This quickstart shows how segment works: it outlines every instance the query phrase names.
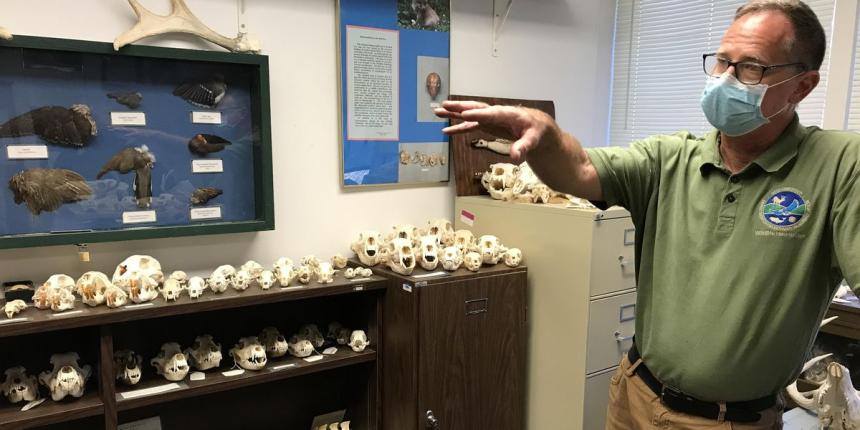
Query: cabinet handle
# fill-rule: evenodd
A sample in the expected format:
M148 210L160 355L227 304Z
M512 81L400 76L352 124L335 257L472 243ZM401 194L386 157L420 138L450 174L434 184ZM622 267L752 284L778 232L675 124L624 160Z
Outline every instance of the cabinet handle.
M614 331L614 336L617 342L621 343L628 340L632 340L634 337L634 335L626 336L622 336L621 332L619 331Z
M465 313L467 316L480 314L488 311L488 298L481 299L465 300Z
M630 260L625 259L624 256L619 256L618 259L619 263L622 268L622 269L626 267L630 264Z
M426 428L429 429L438 429L439 427L439 423L437 419L434 415L432 410L428 410L426 413Z

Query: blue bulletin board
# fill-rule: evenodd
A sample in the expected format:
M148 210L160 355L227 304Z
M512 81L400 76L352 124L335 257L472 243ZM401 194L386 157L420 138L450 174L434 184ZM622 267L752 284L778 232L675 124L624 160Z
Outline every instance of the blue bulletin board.
M437 117L431 112L449 95L450 19L450 0L339 0L338 5L339 53L340 63L342 178L344 187L448 182L450 161L448 139L442 132L448 121Z

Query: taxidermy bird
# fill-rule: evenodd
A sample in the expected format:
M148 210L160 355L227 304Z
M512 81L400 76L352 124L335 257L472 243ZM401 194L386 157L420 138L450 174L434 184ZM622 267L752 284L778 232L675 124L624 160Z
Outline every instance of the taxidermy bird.
M9 187L13 192L15 204L25 203L31 212L36 216L43 212L49 212L57 209L65 203L76 202L90 197L93 193L90 187L81 175L71 170L59 169L32 168L22 171L12 177L9 181Z
M196 155L205 156L210 153L218 152L224 149L226 145L230 145L231 142L219 136L207 134L197 134L189 141L188 146L189 150Z
M213 108L217 106L226 94L227 87L223 75L216 74L206 81L192 82L186 82L179 86L173 91L173 95L180 97L184 99L193 105L206 108Z
M102 178L108 171L116 171L125 174L135 170L134 189L138 207L143 208L150 208L152 195L151 178L151 171L156 160L154 154L150 152L147 146L144 145L138 148L131 147L123 149L112 157L101 169L97 175L97 179Z
M192 204L197 205L202 205L208 203L212 199L224 193L221 189L209 187L202 187L194 190L191 196L191 200Z
M143 99L142 93L136 92L113 92L107 94L107 97L116 100L120 104L124 105L131 109L137 109L140 105Z
M49 106L39 108L13 118L0 125L0 138L29 136L36 135L48 142L54 144L79 147L85 146L97 132L96 124L89 106L81 104L76 104L68 108L57 106Z

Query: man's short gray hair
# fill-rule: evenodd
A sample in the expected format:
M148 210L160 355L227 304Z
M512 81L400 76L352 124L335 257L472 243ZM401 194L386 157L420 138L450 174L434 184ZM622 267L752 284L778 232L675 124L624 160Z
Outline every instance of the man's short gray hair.
M806 66L807 70L818 70L823 62L826 48L826 39L823 27L812 9L805 3L799 0L752 0L738 8L735 15L735 20L749 14L766 11L778 11L784 14L792 24L794 29L794 37L787 42L787 53L791 56L791 60L801 62Z

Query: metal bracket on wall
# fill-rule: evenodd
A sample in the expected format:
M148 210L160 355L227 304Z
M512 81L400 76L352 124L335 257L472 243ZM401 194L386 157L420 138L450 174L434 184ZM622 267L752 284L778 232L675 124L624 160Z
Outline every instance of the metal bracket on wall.
M493 43L492 56L498 57L499 53L499 43L498 43L501 31L507 20L514 0L493 0L493 33L492 37Z

